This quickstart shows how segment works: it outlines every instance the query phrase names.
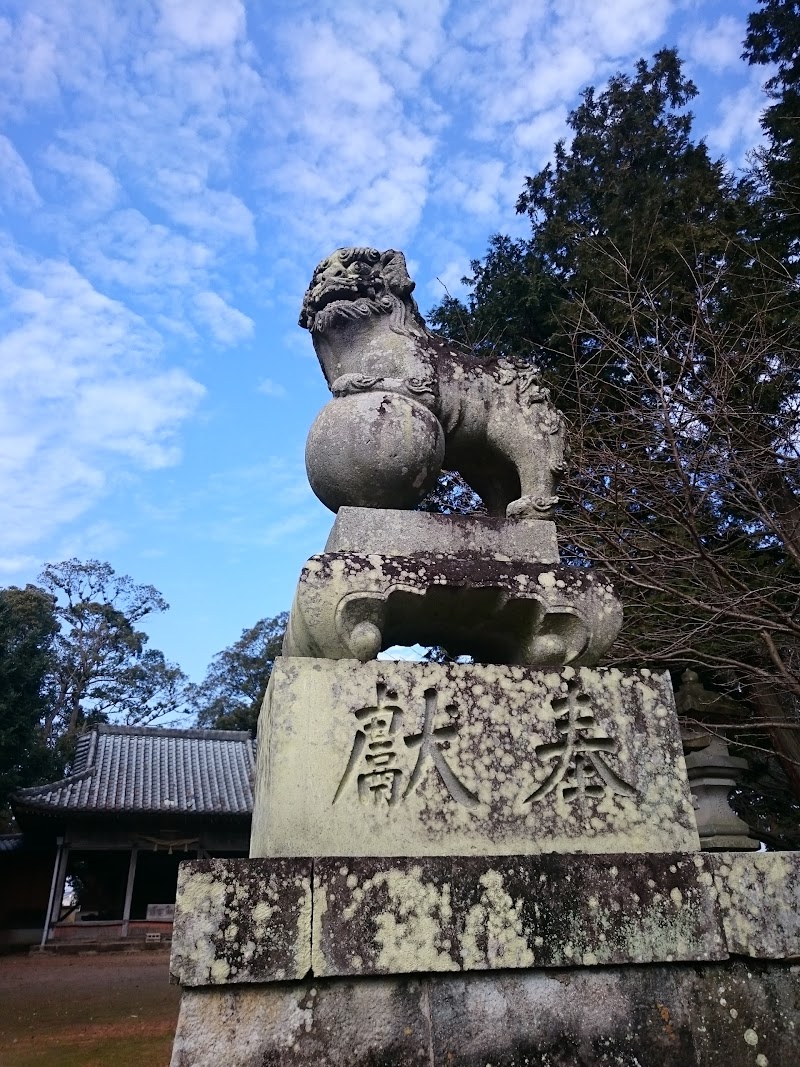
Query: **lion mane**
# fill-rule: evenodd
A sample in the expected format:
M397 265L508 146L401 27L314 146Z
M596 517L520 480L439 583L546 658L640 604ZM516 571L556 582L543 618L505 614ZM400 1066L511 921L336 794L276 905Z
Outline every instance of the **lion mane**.
M317 265L305 295L299 323L311 332L314 347L334 399L371 391L400 396L426 407L439 422L445 441L444 468L458 471L483 499L490 514L529 518L550 518L557 499L554 486L564 467L564 437L562 421L532 365L504 359L483 362L468 353L454 348L428 329L412 295L415 287L402 252L361 247L340 248Z
M314 334L319 334L334 326L371 315L389 315L392 329L409 334L429 333L412 294L416 284L409 275L403 252L391 249L383 252L367 247L350 247L339 249L320 263L315 270L303 300L299 325Z

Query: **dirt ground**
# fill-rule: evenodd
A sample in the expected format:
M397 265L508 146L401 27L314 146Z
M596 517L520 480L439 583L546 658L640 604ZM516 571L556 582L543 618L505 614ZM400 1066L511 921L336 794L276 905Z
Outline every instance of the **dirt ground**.
M0 956L0 1062L6 1067L156 1067L168 1067L178 1011L181 989L168 983L168 951L59 956Z

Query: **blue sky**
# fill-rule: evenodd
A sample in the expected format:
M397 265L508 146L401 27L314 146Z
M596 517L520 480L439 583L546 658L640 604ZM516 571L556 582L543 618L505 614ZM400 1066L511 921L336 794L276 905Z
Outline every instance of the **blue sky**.
M388 0L376 7L351 0L242 3L238 0L0 0L0 585L34 580L42 563L72 557L100 559L163 592L172 610L148 624L152 643L199 681L210 658L259 618L288 608L303 560L323 547L332 518L307 487L303 462L304 436L328 395L307 333L295 325L302 295L315 263L339 245L358 244L405 250L423 311L452 291L493 232L525 232L512 210L525 178L546 163L581 90L665 46L677 45L700 89L695 130L736 168L758 139L764 72L740 61L746 18L757 0L479 0Z

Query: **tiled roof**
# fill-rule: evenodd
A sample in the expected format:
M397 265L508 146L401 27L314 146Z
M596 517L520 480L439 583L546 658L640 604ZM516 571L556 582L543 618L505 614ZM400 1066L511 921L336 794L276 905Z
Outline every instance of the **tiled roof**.
M0 853L7 853L19 851L23 848L24 834L7 834L5 835L0 835Z
M13 799L14 808L22 811L109 813L250 814L253 806L254 743L247 732L192 729L187 730L101 725L79 739L71 774L61 781L17 791Z

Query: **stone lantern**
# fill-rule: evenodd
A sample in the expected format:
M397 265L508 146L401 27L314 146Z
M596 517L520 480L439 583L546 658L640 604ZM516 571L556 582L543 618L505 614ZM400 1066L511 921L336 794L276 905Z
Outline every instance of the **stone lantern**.
M726 696L705 689L696 672L690 669L681 674L681 684L676 693L676 706L680 718L685 760L701 846L704 851L757 850L760 842L753 838L746 823L736 815L729 803L729 795L749 766L745 758L730 756L727 742L718 724L739 721L745 717L745 710L740 703Z

